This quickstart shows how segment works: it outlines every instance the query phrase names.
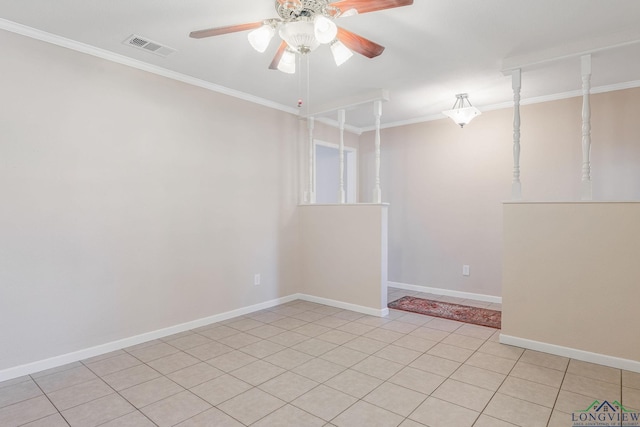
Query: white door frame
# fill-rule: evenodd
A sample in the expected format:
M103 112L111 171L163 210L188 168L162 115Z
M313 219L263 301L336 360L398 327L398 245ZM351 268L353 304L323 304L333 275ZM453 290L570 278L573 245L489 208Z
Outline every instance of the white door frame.
M357 148L344 145L345 155L347 152L352 153L352 156L345 156L345 161L349 161L350 163L347 167L348 178L346 183L353 182L353 188L346 188L346 199L347 203L357 203L358 197L358 163ZM313 143L314 162L313 171L314 193L317 193L317 165L315 164L316 158L315 154L317 145L338 149L339 151L339 144L332 143L315 139L314 138ZM336 194L339 189L336 187Z

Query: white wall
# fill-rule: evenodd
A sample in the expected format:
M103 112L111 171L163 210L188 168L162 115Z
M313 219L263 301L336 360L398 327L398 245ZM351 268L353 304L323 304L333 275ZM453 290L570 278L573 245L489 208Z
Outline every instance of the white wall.
M497 296L501 293L503 237L502 232L502 201L510 199L513 162L512 151L512 109L486 112L462 129L448 119L381 130L381 179L383 202L389 202L389 281ZM521 107L522 133L521 177L524 200L576 200L580 199L581 155L581 97ZM592 95L592 172L594 197L598 200L640 200L640 128L636 125L640 112L640 88ZM370 201L373 184L373 131L360 137L360 192L362 201ZM471 276L462 276L462 264L471 265Z
M216 314L293 293L299 282L297 216L298 119L290 115L0 30L2 50L0 88L0 290L0 370ZM253 286L253 273L262 273L262 286Z

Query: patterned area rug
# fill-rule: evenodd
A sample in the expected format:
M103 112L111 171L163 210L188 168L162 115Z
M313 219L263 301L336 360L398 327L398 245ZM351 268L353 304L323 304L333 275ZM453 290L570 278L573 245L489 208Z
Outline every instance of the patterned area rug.
M388 304L388 308L418 313L426 315L448 319L500 329L501 327L501 312L499 311L438 301L430 300L409 296L405 296Z

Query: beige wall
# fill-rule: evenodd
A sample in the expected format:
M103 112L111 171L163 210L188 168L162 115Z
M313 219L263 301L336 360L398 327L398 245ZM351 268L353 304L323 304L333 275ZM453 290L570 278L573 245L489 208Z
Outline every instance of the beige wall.
M386 274L387 205L313 205L300 207L302 272L301 293L373 309L372 314L377 310L385 310L387 305Z
M507 336L590 352L638 362L633 370L640 370L640 336L637 332L638 301L640 301L640 272L637 267L640 250L640 203L509 203L504 205L503 326L502 333Z
M502 265L502 202L510 198L513 162L512 109L485 112L462 130L448 119L381 130L382 157L381 176L383 201L389 203L389 281L443 288L450 290L501 296ZM576 200L580 199L581 155L581 97L522 106L522 150L521 161L523 196L525 200ZM640 199L640 132L636 122L640 112L640 88L592 95L592 164L595 198L599 200L619 200ZM360 192L362 201L370 201L373 184L373 132L368 132L360 138ZM471 276L462 276L462 264L471 265ZM522 81L526 87L526 73Z
M0 91L0 244L0 370L186 322L295 293L301 278L298 263L297 201L298 120L294 116L0 30L2 49ZM253 286L254 273L262 274L262 285Z
M224 312L301 291L300 236L297 204L302 198L307 180L306 125L294 116L0 30L0 43L3 47L0 114L0 308L0 334L10 344L0 347L0 369L73 351ZM390 280L500 296L502 261L502 200L508 199L511 177L511 110L485 112L463 130L445 120L383 130L382 199L390 203ZM579 98L522 107L522 175L525 198L555 200L578 198L580 168L580 102ZM640 196L640 147L636 123L640 107L640 88L593 96L593 157L594 195L601 199L628 199ZM361 148L361 201L369 201L373 184L373 133L360 137L347 133L347 144ZM337 130L316 123L315 138L331 142L338 136ZM360 298L354 292L344 297L358 305L382 304ZM471 277L461 277L461 264L471 264ZM262 286L253 286L253 273L262 274ZM304 292L324 289L313 282Z

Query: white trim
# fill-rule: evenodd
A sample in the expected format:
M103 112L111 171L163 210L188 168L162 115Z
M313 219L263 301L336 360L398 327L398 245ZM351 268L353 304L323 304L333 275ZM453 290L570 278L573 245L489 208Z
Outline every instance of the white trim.
M271 300L207 317L195 320L111 342L65 354L5 369L0 371L0 382L11 379L86 359L135 345L197 328L279 305L296 300L308 301L379 317L383 317L389 314L389 308L376 309L330 299L303 294L296 293L291 295Z
M582 96L581 90L571 91L523 99L521 100L520 105L529 105L559 100ZM430 115L392 122L381 125L381 129L391 128L443 119L447 118L443 115L439 113ZM628 89L640 87L640 80L634 80L632 81L624 82L596 87L591 88L591 94L596 94ZM511 108L513 107L513 101L487 105L478 108L483 112ZM375 125L360 127L361 133L375 131Z
M152 340L161 338L214 323L286 303L300 298L298 294L293 294L288 296L245 307L184 323L111 342L73 352L6 369L0 371L0 382L74 362L97 356Z
M349 96L336 100L329 101L329 102L316 107L313 111L308 113L307 116L315 116L335 112L342 109L346 110L350 110L366 104L372 104L377 101L389 101L389 90L385 89L375 89L370 91Z
M510 75L512 70L529 68L573 58L628 46L640 43L640 33L637 29L633 32L619 32L596 39L588 39L575 43L563 44L562 46L522 55L514 56L503 59L501 72L506 76Z
M337 120L325 117L314 117L316 121L325 124L334 128L338 128L339 124ZM347 131L359 136L363 133L363 129L356 126L347 124L345 122L344 129Z
M83 43L39 30L8 20L0 18L0 28L14 33L90 55L106 60L148 72L188 84L264 106L299 116L301 112L296 108L287 106L262 98L193 77L157 66L116 53ZM339 127L337 121L324 117L319 117L315 119L331 127ZM363 131L359 127L351 125L345 125L345 130L357 135L361 135Z
M0 28L18 34L90 55L168 78L219 93L299 116L298 108L287 106L262 98L193 77L157 66L103 49L36 29L4 19L0 18Z
M347 169L353 174L355 174L353 183L349 190L355 192L354 202L350 202L346 199L345 203L335 203L340 205L349 204L357 204L359 184L359 178L358 149L354 147L345 145L344 147L345 155L347 151L352 154L351 161L352 165L347 165L352 167ZM318 178L317 174L318 170L317 163L317 146L322 146L339 150L340 145L318 139L313 139L313 161L314 159L313 168L313 182L314 184L313 191L317 199L318 192L317 191ZM350 180L346 182L349 184Z
M630 360L598 353L541 342L502 334L500 334L500 342L506 344L556 355L593 363L616 368L640 373L640 361Z
M103 59L162 76L168 78L240 99L270 108L300 116L300 113L297 108L287 106L262 98L166 69L83 43L39 30L15 22L0 18L0 28L18 34L87 54ZM577 90L525 99L521 100L521 105L527 105L581 96L581 92ZM379 128L385 129L437 120L447 118L439 113L385 124ZM590 93L594 94L640 87L640 80L624 82L592 88ZM374 125L361 127L346 124L344 129L357 135L377 129ZM480 108L482 112L512 107L512 101L484 106ZM315 117L316 120L333 127L338 127L337 121L324 117Z
M325 298L304 294L296 294L297 298L302 300L326 305L347 310L358 312L360 313L378 317L386 317L389 313L389 308L377 309L363 306Z
M480 301L494 303L502 303L502 297L460 291L416 285L402 283L398 282L388 281L388 287L392 287L401 289L434 294L438 295L455 297Z
M314 138L314 146L317 145L323 146L331 148L338 149L339 148L339 144L329 142ZM345 151L357 152L357 148L351 146L345 145L344 148Z

